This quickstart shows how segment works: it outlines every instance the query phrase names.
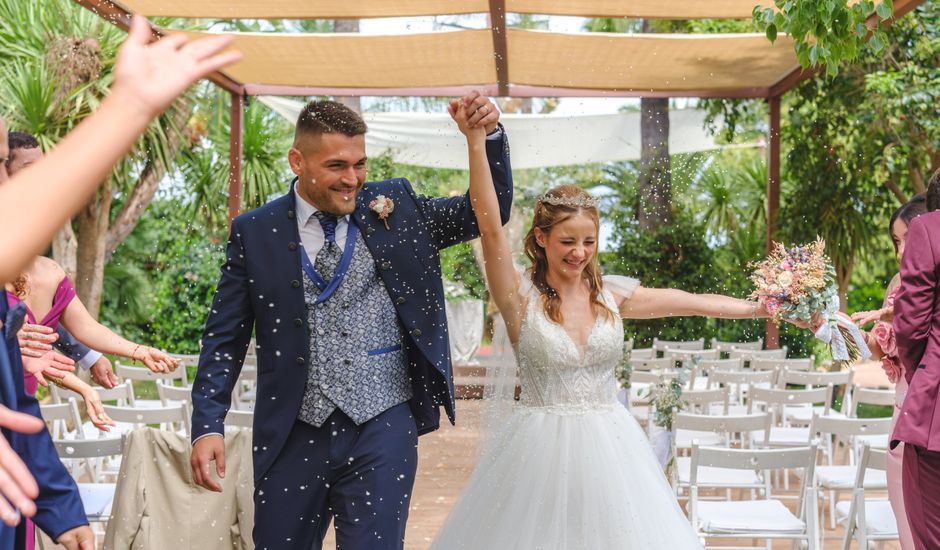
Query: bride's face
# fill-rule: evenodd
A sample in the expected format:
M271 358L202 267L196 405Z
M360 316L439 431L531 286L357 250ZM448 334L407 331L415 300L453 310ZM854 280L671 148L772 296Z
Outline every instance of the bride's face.
M597 227L593 219L587 214L579 213L564 221L555 224L547 234L536 228L535 234L538 244L544 248L550 271L561 277L580 277L584 269L595 256L597 248Z

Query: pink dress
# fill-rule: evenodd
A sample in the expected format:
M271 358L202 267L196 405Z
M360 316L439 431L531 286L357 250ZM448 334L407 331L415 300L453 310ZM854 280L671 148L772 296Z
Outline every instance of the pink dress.
M42 325L54 329L58 328L60 318L72 300L76 296L76 292L70 279L66 276L60 281L53 298L52 307L42 320L37 322L35 315L27 306L26 310L27 318L29 323ZM38 387L38 380L31 374L26 371L24 379L26 391L31 395L35 395ZM21 301L14 293L7 291L8 304L13 307Z
M871 332L883 353L882 360L882 366L891 382L895 384L895 404L892 419L892 432L909 385L903 375L903 368L899 359L894 329L892 323L878 322ZM887 464L887 474L889 498L897 520L900 544L903 550L915 550L913 538L905 510L902 487L902 461L904 444L900 443L896 448L888 451ZM893 306L898 286L888 294L885 300L885 306Z
M37 322L34 313L27 307L26 312L29 323L43 325L54 329L58 329L59 319L75 296L76 292L69 278L65 276L59 284L54 295L51 309L43 318L41 322ZM35 524L27 518L26 527L26 541L25 550L35 550ZM38 381L35 376L24 370L24 382L26 391L31 395L35 395L38 388ZM7 297L10 307L18 304L21 300L11 292L7 291Z

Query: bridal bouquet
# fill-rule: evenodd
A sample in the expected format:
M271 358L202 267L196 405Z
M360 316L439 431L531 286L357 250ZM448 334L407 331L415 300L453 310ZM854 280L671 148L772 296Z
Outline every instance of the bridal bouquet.
M822 323L816 331L816 337L829 345L833 360L837 362L852 362L869 357L870 353L859 330L850 320L839 314L839 299L834 267L825 254L825 243L820 237L814 243L786 248L782 243L774 243L774 250L764 261L750 265L754 270L750 277L756 288L750 297L761 302L777 325L782 321L801 321L813 326Z

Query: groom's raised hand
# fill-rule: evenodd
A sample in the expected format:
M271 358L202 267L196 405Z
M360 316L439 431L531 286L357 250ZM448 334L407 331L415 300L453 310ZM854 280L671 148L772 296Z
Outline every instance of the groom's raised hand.
M461 103L466 108L468 124L470 128L474 128L480 125L484 126L487 134L491 133L496 129L500 114L495 105L486 97L474 90L458 100L456 99L451 100L448 109L452 117L455 115Z

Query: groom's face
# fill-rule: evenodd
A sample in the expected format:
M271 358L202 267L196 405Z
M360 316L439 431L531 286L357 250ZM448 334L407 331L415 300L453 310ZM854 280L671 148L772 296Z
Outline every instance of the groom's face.
M356 198L366 179L365 135L349 136L337 133L327 133L316 136L305 137L297 142L295 147L290 150L288 157L292 170L298 178L298 191L301 196L320 210L337 215L349 215L355 210Z

